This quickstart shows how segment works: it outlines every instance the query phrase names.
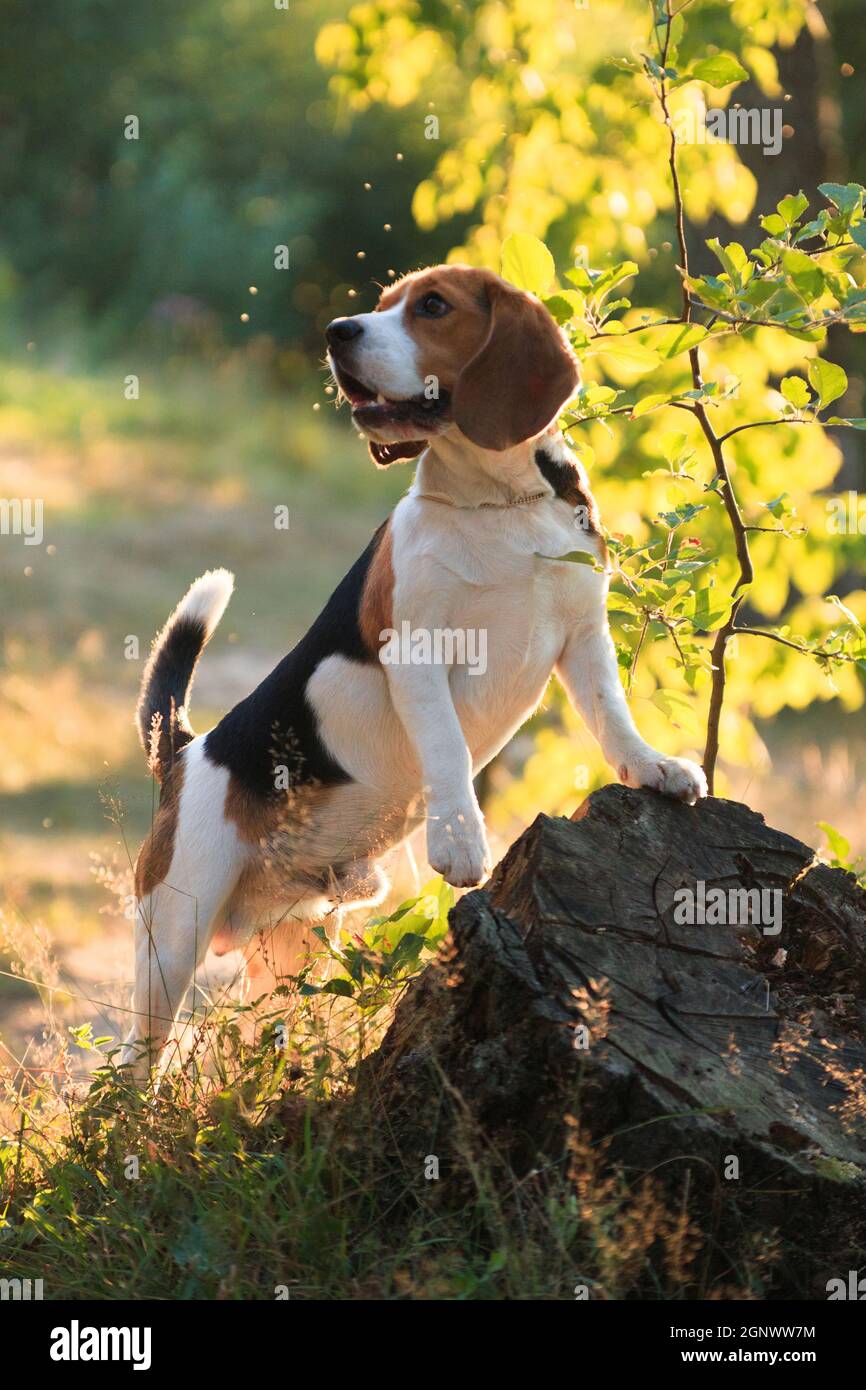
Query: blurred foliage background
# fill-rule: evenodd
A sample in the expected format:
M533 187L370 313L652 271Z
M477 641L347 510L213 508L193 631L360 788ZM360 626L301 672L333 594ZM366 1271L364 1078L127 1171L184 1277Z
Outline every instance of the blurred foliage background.
M128 8L100 0L43 0L38 25L24 0L0 0L0 496L44 499L45 543L0 535L3 608L0 680L0 862L9 953L41 922L54 934L64 969L107 1008L126 996L129 930L117 908L153 804L130 719L149 640L192 577L217 563L237 571L238 592L197 678L193 721L200 730L249 689L298 635L410 479L405 471L374 472L344 413L334 416L321 363L323 326L336 314L369 308L389 277L449 257L498 268L501 243L513 231L545 239L562 273L582 258L638 262L634 305L675 312L680 298L666 134L643 83L616 63L647 49L651 6L644 0L376 0L352 6L331 0L191 0ZM685 6L684 57L734 52L750 75L737 89L692 88L682 101L781 108L787 130L780 154L710 142L684 146L681 167L694 270L710 271L707 237L752 244L779 197L829 181L866 181L866 37L860 0L693 0ZM863 852L865 744L861 681L852 668L830 681L811 660L769 642L742 640L730 663L719 788L816 844L827 820ZM863 534L829 534L826 499L864 488L862 444L856 434L784 426L739 435L732 448L736 486L751 517L784 492L807 532L796 539L756 534L752 617L817 637L836 619L825 595L840 593L863 621ZM501 849L540 809L564 812L611 775L585 732L554 695L483 780L483 797ZM592 479L608 528L642 540L658 534L671 458L695 448L697 472L707 465L691 421L664 410L639 420L587 424L579 438L593 452ZM803 367L816 348L762 330L714 345L708 359L714 379L740 378L739 396L724 405L719 428L778 411L780 378ZM678 681L663 632L641 660L632 697L642 733L667 751L701 751L704 691L674 721L653 695ZM845 366L850 384L839 414L864 416L864 339L831 332L821 355ZM28 989L0 975L10 1035L25 1039L31 1016ZM694 523L728 583L730 544L718 508ZM627 391L645 380L640 371L592 359L589 376ZM274 528L274 507L290 507L290 530ZM660 373L662 391L685 370L675 362Z

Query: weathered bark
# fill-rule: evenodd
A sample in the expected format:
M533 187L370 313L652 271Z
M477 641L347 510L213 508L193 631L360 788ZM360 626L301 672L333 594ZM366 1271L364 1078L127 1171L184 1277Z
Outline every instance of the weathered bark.
M816 863L807 846L769 827L745 805L712 798L691 809L653 793L610 786L590 797L570 820L540 816L510 850L486 888L466 895L453 911L451 949L408 989L381 1048L363 1067L359 1089L381 1110L382 1130L401 1151L457 1156L456 1128L469 1118L516 1174L562 1161L570 1114L628 1175L654 1172L681 1184L690 1166L690 1199L724 1232L733 1223L757 1233L775 1230L803 1256L786 1289L807 1294L862 1254L866 1173L866 896L851 875ZM710 887L781 890L781 931L770 936L754 925L677 925L674 892L700 880Z

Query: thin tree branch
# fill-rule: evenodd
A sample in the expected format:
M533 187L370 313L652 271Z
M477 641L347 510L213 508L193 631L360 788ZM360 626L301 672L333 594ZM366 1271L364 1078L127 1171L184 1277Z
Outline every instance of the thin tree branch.
M855 663L860 660L858 656L842 652L819 651L807 646L801 645L769 630L744 626L737 626L733 630L735 636L741 635L749 635L768 639L790 648L804 655L814 658L825 658L829 660Z
M789 425L823 423L817 420L794 418L776 417L778 418L741 424L729 430L719 437L719 443L723 444L735 435L746 430L774 425Z
M810 649L771 631L745 626L738 626L734 628L734 635L748 635L766 638L806 655L813 655Z
M784 527L767 527L756 525L747 525L743 528L748 532L756 532L774 534L783 534L787 536L799 535L804 533L805 528L800 528L795 531L790 531Z
M716 473L722 485L720 489L733 534L740 573L733 591L733 603L727 620L717 633L712 650L712 682L703 765L710 793L714 790L714 776L719 744L719 728L725 690L725 653L746 588L752 582L754 575L747 533L731 483L722 443L712 427L703 399L694 403L693 410L711 453ZM670 133L669 165L672 184L682 277L682 319L685 324L691 321L692 301L687 283L689 267L684 205L677 164L677 136L670 116L666 70L666 61L670 45L672 21L671 0L666 0L666 29L661 61L662 73L658 86L660 105ZM703 393L704 386L699 348L695 346L688 352L694 389ZM722 318L727 317L719 311L715 311Z
M667 22L661 62L662 74L659 86L660 102L666 125L670 134L669 155L669 167L672 181L676 221L676 226L680 257L680 266L682 273L682 321L688 324L691 320L691 298L689 288L686 282L689 275L688 253L685 229L684 205L677 166L677 137L669 111L667 81L665 74L671 35L672 19L670 0L666 0Z
M653 322L634 325L630 327L626 327L621 334L612 335L601 332L591 334L589 341L596 341L600 338L625 336L632 333L645 332L661 326L681 325L682 318L664 318ZM621 322L618 320L609 320L613 322Z
M651 620L649 614L645 611L643 623L629 671L629 677L627 691L627 697L630 698L637 667L638 661L646 634Z

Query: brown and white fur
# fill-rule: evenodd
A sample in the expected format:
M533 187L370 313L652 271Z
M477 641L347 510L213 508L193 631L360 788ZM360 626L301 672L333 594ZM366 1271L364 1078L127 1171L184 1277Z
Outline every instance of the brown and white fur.
M479 884L490 871L490 853L472 779L535 710L554 671L623 783L656 789L691 803L706 793L704 774L694 763L657 752L640 737L626 704L606 619L606 550L586 475L557 430L556 416L578 385L577 363L543 305L484 270L442 265L408 276L384 293L376 310L332 323L327 332L331 368L378 465L421 454L412 486L294 651L208 735L195 736L185 711L195 664L231 596L232 577L221 569L197 579L157 640L143 682L138 725L163 789L156 822L138 857L134 1021L122 1058L142 1072L159 1052L207 948L244 947L257 980L298 971L312 921L338 922L341 908L381 900L387 886L376 861L425 820L429 865L458 888ZM465 664L384 663L381 644L405 622L413 631L484 630L488 664L483 674ZM578 549L591 555L599 567L556 560Z

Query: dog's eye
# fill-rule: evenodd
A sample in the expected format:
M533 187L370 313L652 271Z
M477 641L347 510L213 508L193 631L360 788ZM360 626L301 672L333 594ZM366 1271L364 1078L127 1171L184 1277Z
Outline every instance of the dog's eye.
M451 307L438 293L429 293L416 303L416 313L429 317L441 317L449 312Z

